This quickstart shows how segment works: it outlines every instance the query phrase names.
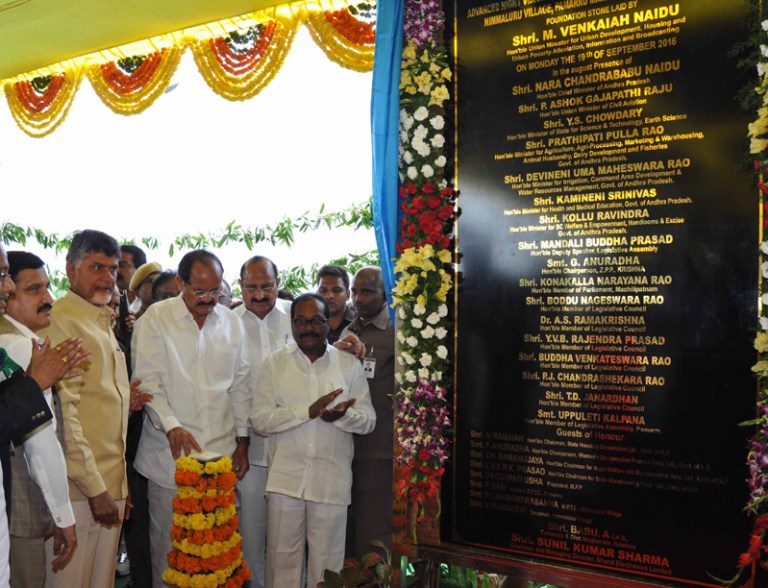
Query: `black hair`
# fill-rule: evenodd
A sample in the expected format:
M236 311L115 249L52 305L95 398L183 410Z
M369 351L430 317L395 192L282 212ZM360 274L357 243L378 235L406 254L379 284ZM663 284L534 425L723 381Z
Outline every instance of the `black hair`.
M223 277L223 267L218 257L210 251L203 249L199 249L188 252L180 261L178 267L178 274L186 284L190 283L192 267L194 263L198 261L210 267L217 266L222 277Z
M141 248L135 245L131 244L124 244L120 245L120 249L121 253L128 253L132 256L133 262L134 267L137 268L147 263L147 259L146 254Z
M323 266L317 271L315 283L318 285L323 277L336 277L341 278L347 290L350 288L350 280L348 272L342 267L338 265L327 264Z
M66 262L76 266L86 254L101 253L109 257L113 257L118 258L120 253L120 247L116 239L106 233L96 230L86 229L75 233L66 256Z
M35 270L44 267L44 263L42 259L32 253L24 251L8 251L7 254L9 265L9 274L12 280L16 281L19 273L24 270L31 269Z
M324 315L326 319L330 318L330 308L328 302L324 297L314 293L306 293L299 296L292 302L291 309L291 319L295 318L295 310L299 304L311 299L320 303L324 311Z

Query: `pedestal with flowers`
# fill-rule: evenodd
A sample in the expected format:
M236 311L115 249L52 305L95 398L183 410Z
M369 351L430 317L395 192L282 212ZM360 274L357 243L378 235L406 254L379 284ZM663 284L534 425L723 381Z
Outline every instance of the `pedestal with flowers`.
M242 557L241 536L237 533L238 521L235 505L235 476L230 458L218 456L208 459L188 456L177 459L175 479L178 486L178 492L173 502L174 517L171 531L172 549L168 556L169 567L163 575L163 580L168 584L182 588L239 588L250 579L250 572Z

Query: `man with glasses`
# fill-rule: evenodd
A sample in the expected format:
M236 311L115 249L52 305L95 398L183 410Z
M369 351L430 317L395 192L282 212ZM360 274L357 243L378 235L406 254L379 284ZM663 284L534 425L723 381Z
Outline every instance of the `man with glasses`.
M290 319L291 302L277 298L280 282L277 266L273 261L263 256L255 256L244 262L240 272L240 283L244 304L233 310L243 321L249 348L252 379L254 383L263 362L271 353L293 341ZM248 452L250 467L247 473L236 487L240 508L240 533L243 538L243 555L252 573L251 588L263 588L264 580L266 533L266 509L265 492L267 480L267 439L251 432Z
M300 588L305 545L308 549L307 562L307 586L314 586L322 580L324 569L340 570L343 566L347 510L350 500L352 477L353 434L368 434L374 429L376 418L362 366L354 355L339 351L327 342L329 311L327 300L318 294L305 294L296 298L291 307L292 332L295 342L273 353L264 361L258 377L250 419L256 433L268 436L270 463L266 490L268 517L265 586L269 588Z
M69 479L69 491L75 516L78 548L68 566L58 572L47 576L46 586L107 586L114 581L114 576L121 521L127 496L127 486L124 454L130 398L130 388L125 359L111 328L112 309L108 306L116 284L120 247L113 237L97 230L83 230L74 236L66 257L66 272L71 286L67 294L53 305L51 326L41 331L40 335L48 335L55 346L72 336L82 339L84 347L91 353L89 366L81 376L61 382L58 386L62 407L64 431L64 448ZM52 538L46 542L47 558L50 562L54 543Z
M233 469L239 479L248 471L248 431L247 418L251 407L250 368L245 334L241 320L229 309L217 304L221 291L223 269L218 257L205 250L195 250L183 256L178 268L177 284L180 290L180 296L154 303L136 324L133 337L134 376L142 381L142 387L155 396L146 408L144 427L135 462L136 470L149 479L150 540L153 586L163 586L162 575L167 567L167 555L171 548L170 530L173 522L172 501L176 494L174 459L192 452L211 452L232 457Z

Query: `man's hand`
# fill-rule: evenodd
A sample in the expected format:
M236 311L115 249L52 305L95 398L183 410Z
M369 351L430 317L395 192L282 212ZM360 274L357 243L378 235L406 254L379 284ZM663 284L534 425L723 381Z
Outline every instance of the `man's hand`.
M339 388L317 399L313 404L309 406L309 418L312 419L316 418L322 414L326 410L326 406L335 400L335 398L344 391L340 388Z
M349 408L355 403L356 399L351 397L349 400L342 402L330 409L326 409L321 413L320 418L326 422L333 422L344 416Z
M198 452L202 452L202 450L192 434L184 428L180 426L172 429L167 432L167 435L174 460L178 459L182 454L182 449L185 455L189 455L193 449Z
M237 479L242 479L248 471L250 466L248 456L248 443L244 441L242 442L238 441L237 447L232 456L233 471L236 475Z
M32 353L29 365L25 373L36 381L41 389L45 390L62 380L79 376L85 373L80 368L91 354L84 348L81 338L69 338L51 348L50 338L46 337L44 342L41 346L36 340L32 339Z
M143 409L145 405L153 400L153 394L141 390L140 387L142 380L140 379L136 379L130 383L130 400L129 409L132 411L139 411Z
M365 358L366 346L355 334L350 334L343 339L338 341L334 345L337 349L351 353L360 359Z
M63 528L54 527L53 536L53 553L56 557L52 562L52 571L56 572L64 568L69 562L73 556L77 543L75 525Z
M120 523L119 509L116 503L107 490L96 496L88 498L89 506L95 520L104 526L108 526L115 525Z

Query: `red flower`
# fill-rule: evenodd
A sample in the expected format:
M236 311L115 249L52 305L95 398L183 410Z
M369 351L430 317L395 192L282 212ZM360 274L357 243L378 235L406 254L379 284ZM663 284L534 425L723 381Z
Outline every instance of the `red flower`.
M427 194L431 194L434 192L435 188L434 184L430 182L427 182L422 188L422 193Z
M412 203L413 207L416 211L420 211L424 210L425 206L424 200L423 196L418 196L413 199Z
M408 195L407 189L403 186L401 185L398 190L399 196L402 198L406 198Z
M450 243L450 238L447 236L443 236L440 243L442 247L447 248L449 247Z
M417 189L414 183L413 182L409 182L407 185L407 191L412 195L416 193L417 191Z
M402 254L404 250L400 242L397 242L396 245L396 249L398 253L398 254Z
M446 205L441 207L438 213L439 218L443 220L448 220L452 217L453 213L453 205Z
M430 196L426 201L427 206L432 209L438 208L442 202L441 199L435 196Z
M417 230L417 228L413 223L406 228L406 232L408 236L412 237L416 234Z
M430 452L425 448L421 448L418 453L418 458L423 461L428 461L431 456Z

